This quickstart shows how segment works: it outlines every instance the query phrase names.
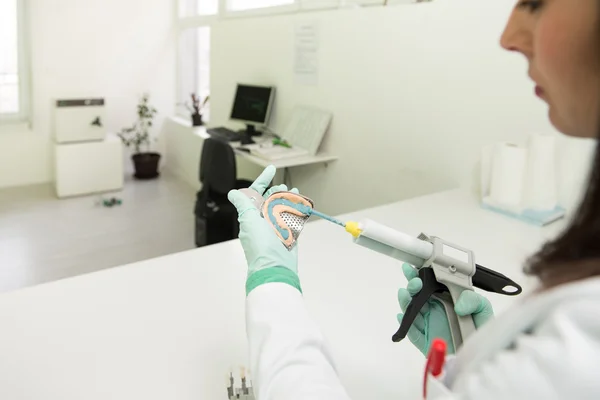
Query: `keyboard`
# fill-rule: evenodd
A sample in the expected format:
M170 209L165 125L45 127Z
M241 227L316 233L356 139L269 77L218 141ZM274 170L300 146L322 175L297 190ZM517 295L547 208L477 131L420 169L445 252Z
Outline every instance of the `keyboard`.
M220 139L227 141L241 141L243 136L241 133L234 131L224 127L215 128L207 129L208 134L215 138Z

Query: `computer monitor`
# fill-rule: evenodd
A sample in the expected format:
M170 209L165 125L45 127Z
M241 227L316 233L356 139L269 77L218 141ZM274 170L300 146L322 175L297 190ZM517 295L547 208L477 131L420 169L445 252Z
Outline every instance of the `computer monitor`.
M256 126L262 126L266 125L269 119L276 89L272 87L247 85L243 84L238 84L230 119L241 121L247 124L246 135L249 136L261 135L256 129Z

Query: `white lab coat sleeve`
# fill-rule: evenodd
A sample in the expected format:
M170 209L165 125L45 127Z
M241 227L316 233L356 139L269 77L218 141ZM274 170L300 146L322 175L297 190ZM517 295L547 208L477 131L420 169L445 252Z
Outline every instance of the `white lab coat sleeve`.
M472 400L477 399L489 400L514 398L545 399L598 399L600 394L600 383L598 369L600 354L600 321L597 310L598 301L581 299L560 306L528 333L523 333L516 341L514 347L500 352L487 361L469 371L463 371L449 394L433 400L450 399Z
M350 400L339 379L325 340L320 330L308 314L302 295L295 287L282 283L268 283L256 288L248 295L246 303L246 312L247 332L250 350L250 361L254 392L258 400Z

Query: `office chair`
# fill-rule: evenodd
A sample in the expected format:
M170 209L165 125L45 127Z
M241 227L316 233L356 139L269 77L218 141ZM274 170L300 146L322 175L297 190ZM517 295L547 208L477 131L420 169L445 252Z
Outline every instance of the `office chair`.
M253 183L245 180L238 180L235 153L229 144L219 139L209 138L204 141L200 162L199 178L203 188L197 193L197 199L195 209L196 226L195 239L197 247L223 242L237 238L239 234L239 227L237 211L227 198L228 192L233 189L247 188Z

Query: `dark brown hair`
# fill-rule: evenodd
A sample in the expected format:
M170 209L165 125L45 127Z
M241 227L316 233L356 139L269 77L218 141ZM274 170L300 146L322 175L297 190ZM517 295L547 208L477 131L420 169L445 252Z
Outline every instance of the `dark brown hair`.
M582 201L569 227L556 239L544 245L541 250L530 259L525 269L525 273L537 276L546 290L559 285L594 277L600 277L600 112L598 118L598 131L595 155L589 175L587 189ZM596 68L600 75L600 53L597 53L596 47L600 40L600 1L597 1L598 9L596 24L596 36L598 40L594 43L596 54ZM598 93L600 93L600 87L597 87Z
M596 276L600 277L600 142L596 146L595 157L589 177L587 191L577 212L570 225L559 237L543 246L541 250L530 259L525 271L529 274L537 276L541 281L545 288L550 288L558 285Z

